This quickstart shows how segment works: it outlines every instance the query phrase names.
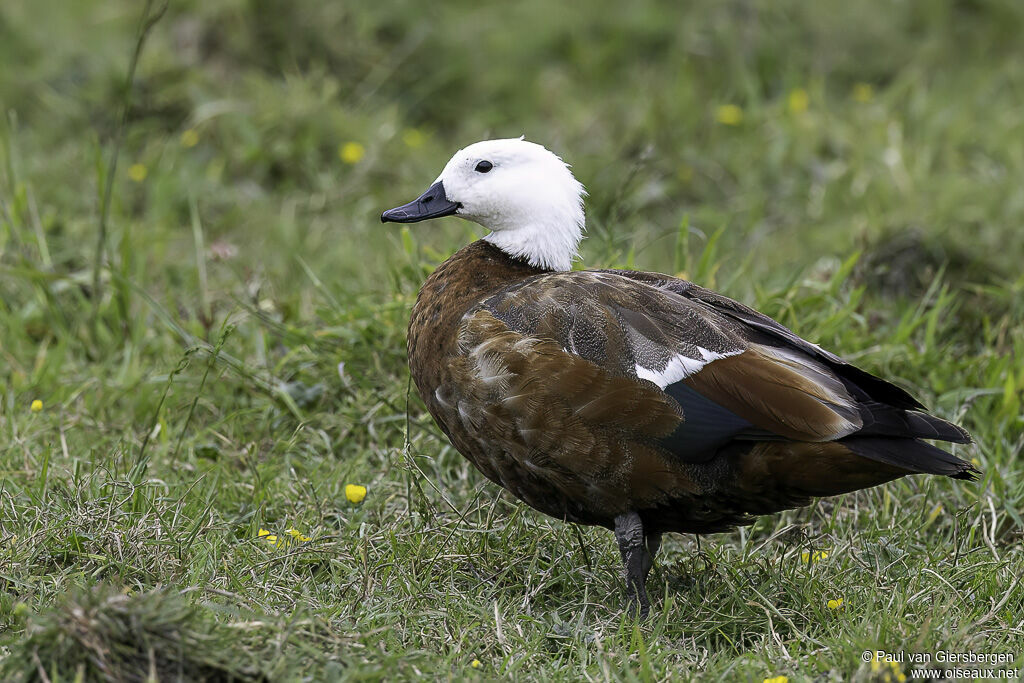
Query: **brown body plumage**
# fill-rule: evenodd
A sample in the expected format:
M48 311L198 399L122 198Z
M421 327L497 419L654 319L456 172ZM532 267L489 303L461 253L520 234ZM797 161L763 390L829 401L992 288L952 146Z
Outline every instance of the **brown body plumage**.
M569 271L582 226L581 188L561 161L539 146L519 140L481 142L457 153L431 188L413 203L383 213L382 220L410 222L452 214L464 215L494 230L487 238L467 246L438 267L422 287L410 320L408 350L412 377L432 416L455 445L485 476L537 510L566 521L613 528L623 557L629 595L645 614L649 608L644 585L663 532L720 532L752 521L755 516L807 504L812 497L841 494L919 472L970 480L976 469L922 439L969 443L965 430L930 414L905 391L849 364L746 306L690 283L664 275L632 271Z
M649 534L670 531L702 533L724 531L760 515L806 504L811 497L834 495L879 484L918 470L857 453L851 445L873 446L880 439L848 437L842 433L857 424L828 406L827 391L759 347L711 363L687 380L722 405L729 405L758 428L772 430L763 441L750 437L725 442L713 451L682 454L665 442L686 418L685 411L667 392L631 373L633 356L615 319L600 319L610 311L592 290L589 299L564 301L572 283L585 287L603 279L610 295L621 294L622 284L632 285L638 306L666 297L716 310L650 284L666 282L747 315L759 315L741 305L680 280L648 273L587 271L561 274L536 269L481 240L463 249L439 267L425 282L412 312L407 343L412 377L429 411L458 450L486 476L534 508L562 520L614 528L615 517L636 510ZM946 474L966 476L971 466L949 456L933 463ZM591 361L561 344L571 338L590 344ZM516 312L519 330L494 314ZM790 350L812 365L816 360L795 347ZM517 302L539 319L527 323ZM894 395L905 401L903 392L885 384ZM921 443L902 436L907 446Z

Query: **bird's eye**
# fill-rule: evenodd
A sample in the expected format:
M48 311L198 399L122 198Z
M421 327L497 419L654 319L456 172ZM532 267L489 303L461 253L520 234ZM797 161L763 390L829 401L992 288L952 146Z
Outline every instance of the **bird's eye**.
M490 162L485 160L480 162L475 166L475 171L481 173L487 173L493 168L493 164Z

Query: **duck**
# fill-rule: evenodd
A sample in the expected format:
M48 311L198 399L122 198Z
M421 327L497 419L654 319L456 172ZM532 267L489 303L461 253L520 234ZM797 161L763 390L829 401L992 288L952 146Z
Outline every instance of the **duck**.
M934 415L905 390L851 364L746 305L685 280L662 274L632 270L572 269L585 230L584 188L564 161L542 145L516 138L479 141L455 153L429 188L413 201L382 212L381 222L412 223L449 216L472 220L489 232L442 262L424 282L411 312L406 345L411 376L428 412L455 448L486 477L535 510L565 522L604 527L613 532L621 555L627 604L642 618L651 610L645 585L665 533L709 534L730 531L761 516L807 505L815 498L840 495L917 473L976 480L977 468L928 441L968 444L972 438L964 428Z

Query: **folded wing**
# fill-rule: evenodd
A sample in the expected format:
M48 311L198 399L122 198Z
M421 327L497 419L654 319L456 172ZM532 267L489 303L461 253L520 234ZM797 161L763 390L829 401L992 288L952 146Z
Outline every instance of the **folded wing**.
M628 378L670 396L681 407L682 420L671 434L656 436L660 444L686 463L710 460L724 445L736 441L791 441L823 443L843 440L856 454L911 471L969 476L970 465L917 439L925 438L965 443L971 439L963 429L923 412L923 407L903 390L846 363L834 355L798 337L784 326L738 303L684 281L653 274L624 271L587 271L544 274L495 295L467 317L486 314L525 337L554 341L565 353L590 361L613 376Z

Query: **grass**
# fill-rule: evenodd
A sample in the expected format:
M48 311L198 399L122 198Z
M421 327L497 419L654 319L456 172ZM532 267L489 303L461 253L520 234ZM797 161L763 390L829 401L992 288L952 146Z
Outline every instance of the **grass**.
M1021 454L1024 422L1023 154L1024 64L1018 46L1024 11L1012 0L917 3L763 2L597 3L587 15L531 0L504 8L455 1L427 10L406 1L365 5L271 0L172 1L143 46L131 89L125 86L144 2L12 1L0 8L0 533L0 676L12 680L271 679L509 678L628 680L695 679L894 680L913 666L873 667L859 658L863 650L1024 653ZM405 230L379 226L378 212L419 194L455 148L482 138L523 134L562 153L590 191L585 263L676 272L752 304L808 337L911 390L938 413L967 426L978 443L956 450L985 470L978 484L915 477L766 519L731 535L669 538L651 583L656 616L642 626L624 617L617 553L609 533L561 524L531 512L479 476L447 443L410 389L403 346L409 308L426 272L477 233L454 218ZM108 178L112 182L102 263L94 261ZM369 488L361 504L347 499L348 483ZM268 543L262 528L290 542Z

